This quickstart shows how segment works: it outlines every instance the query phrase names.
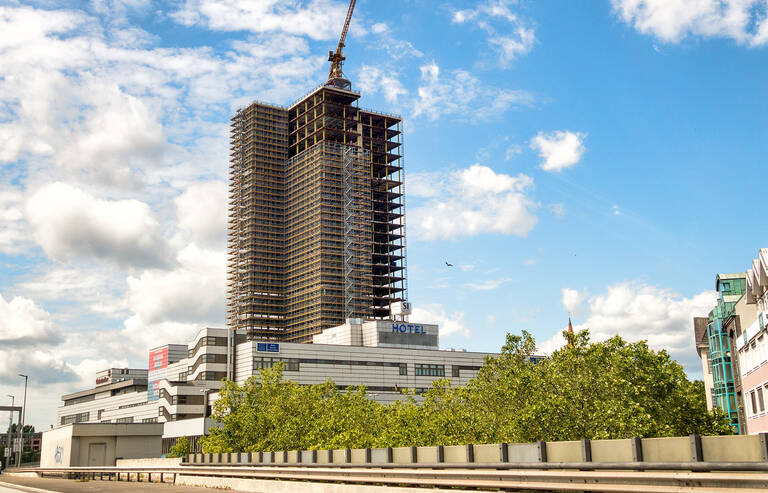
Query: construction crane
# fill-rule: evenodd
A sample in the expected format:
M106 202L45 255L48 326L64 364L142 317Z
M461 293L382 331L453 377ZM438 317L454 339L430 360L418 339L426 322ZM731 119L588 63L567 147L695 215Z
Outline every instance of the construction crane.
M328 61L330 61L331 65L329 73L329 79L327 84L337 85L344 88L350 88L351 84L346 78L345 80L342 70L342 63L345 59L342 53L342 50L345 45L345 41L353 12L357 0L351 0L350 3L343 28L337 48L335 52L329 51Z

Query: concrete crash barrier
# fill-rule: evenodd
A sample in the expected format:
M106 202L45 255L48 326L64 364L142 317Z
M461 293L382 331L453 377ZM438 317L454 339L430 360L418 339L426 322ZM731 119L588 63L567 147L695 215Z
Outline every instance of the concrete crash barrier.
M641 462L668 463L711 462L715 463L768 462L768 434L755 435L670 437L666 438L635 438L600 440L558 441L527 443L477 444L464 445L354 449L312 450L211 454L190 454L184 462L179 459L145 459L150 462L120 462L125 465L134 464L138 467L142 464L172 465L170 462L151 462L156 461L172 461L176 465L230 465L245 464L276 465L318 465L415 464L574 463L637 463Z

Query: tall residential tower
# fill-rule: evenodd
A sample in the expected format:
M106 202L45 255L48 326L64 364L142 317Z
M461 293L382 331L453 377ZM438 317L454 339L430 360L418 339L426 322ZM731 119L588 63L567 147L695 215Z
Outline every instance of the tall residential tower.
M352 90L347 79L331 79L289 107L256 102L238 111L232 119L228 251L228 284L227 321L230 329L244 329L252 338L307 342L324 329L340 325L348 318L390 319L392 304L406 299L405 222L404 218L401 117L357 107L360 94Z

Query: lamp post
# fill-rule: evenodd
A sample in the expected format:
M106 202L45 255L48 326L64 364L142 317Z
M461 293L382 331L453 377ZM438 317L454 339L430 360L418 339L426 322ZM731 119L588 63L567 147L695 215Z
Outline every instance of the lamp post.
M24 395L23 402L21 419L20 428L19 426L20 432L19 436L20 438L20 449L17 461L17 467L20 467L22 458L23 450L23 433L24 423L26 408L26 397L27 391L28 375L18 374L18 376L26 378L25 379Z
M11 429L13 422L13 409L15 401L15 396L8 394L7 396L12 398L12 402L11 406L9 424L7 436L7 443L8 441L6 456L4 461L6 468L10 464L13 450L12 443L12 438Z

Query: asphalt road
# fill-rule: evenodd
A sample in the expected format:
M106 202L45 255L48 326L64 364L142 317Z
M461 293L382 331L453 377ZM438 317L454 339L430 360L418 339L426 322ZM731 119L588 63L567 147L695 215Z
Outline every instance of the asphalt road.
M29 478L0 475L0 493L17 493L24 491L35 493L46 493L50 492L67 493L89 492L94 493L106 492L125 493L156 492L168 493L185 492L202 492L211 493L211 489L198 487L178 486L167 483L149 483L102 481L97 480L80 482L73 480L54 478Z

